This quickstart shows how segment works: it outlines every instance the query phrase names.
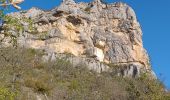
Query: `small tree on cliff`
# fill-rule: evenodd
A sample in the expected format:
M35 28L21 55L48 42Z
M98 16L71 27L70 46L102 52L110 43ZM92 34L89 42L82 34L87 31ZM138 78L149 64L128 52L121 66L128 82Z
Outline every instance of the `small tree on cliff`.
M4 15L4 11L7 7L11 5L15 8L19 10L21 9L21 7L17 5L23 2L25 0L0 0L0 17L2 18Z
M5 18L4 12L7 8L7 7L12 5L13 7L19 10L21 9L21 7L17 5L23 2L25 0L0 0L0 25L1 23L0 27L1 26L3 21Z
M1 2L0 6L5 8L10 5L11 5L17 9L21 9L21 7L17 5L23 2L25 0L0 0L0 4Z

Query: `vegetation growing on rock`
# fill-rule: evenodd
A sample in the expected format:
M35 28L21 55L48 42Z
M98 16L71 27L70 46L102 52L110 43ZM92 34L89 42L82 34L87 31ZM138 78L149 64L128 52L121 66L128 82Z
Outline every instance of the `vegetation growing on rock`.
M164 87L158 80L148 78L145 74L138 78L126 78L115 76L111 73L107 72L104 72L100 74L93 71L88 70L85 66L79 66L73 67L72 63L64 59L59 58L55 61L51 62L42 62L40 59L43 54L43 51L37 51L32 49L18 48L1 48L0 56L0 63L1 61L0 70L0 97L11 98L11 100L36 100L37 96L42 99L47 98L50 100L56 99L63 100L85 100L83 99L92 100L108 100L112 99L121 100L128 100L126 99L135 100L142 100L140 99L147 100L168 100L169 96L167 92L165 92Z

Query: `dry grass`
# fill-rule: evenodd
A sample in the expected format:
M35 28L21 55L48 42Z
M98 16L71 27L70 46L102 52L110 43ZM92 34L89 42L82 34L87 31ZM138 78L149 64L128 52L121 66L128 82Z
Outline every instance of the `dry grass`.
M31 49L17 48L19 49L9 48L1 48L0 56L0 63L1 61L0 70L0 87L3 87L3 89L0 88L0 91L5 89L14 91L9 95L10 97L17 100L23 100L21 99L30 100L27 98L33 98L35 99L37 95L41 95L43 97L48 97L49 100L170 100L170 95L164 91L164 86L157 80L151 80L145 75L139 78L134 79L128 78L124 78L115 76L111 73L103 73L99 74L88 70L85 66L81 66L73 67L70 62L63 59L58 59L54 62L42 63L41 60L37 60L44 54L40 51L36 51ZM18 95L11 96L13 93ZM25 92L27 87L29 91ZM5 94L0 94L1 95L7 95Z

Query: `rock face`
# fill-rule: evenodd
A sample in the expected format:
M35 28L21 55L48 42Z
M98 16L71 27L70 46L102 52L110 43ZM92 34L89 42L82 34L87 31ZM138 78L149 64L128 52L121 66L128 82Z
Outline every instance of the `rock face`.
M14 38L17 45L24 47L44 50L46 53L43 58L45 60L54 60L62 55L67 54L72 54L73 56L67 58L71 61L76 65L82 63L90 67L88 69L92 69L98 72L107 71L112 71L112 67L109 66L109 64L122 66L116 70L118 75L129 76L138 76L141 71L145 71L150 70L149 59L147 53L143 47L142 38L142 32L133 9L126 4L122 3L104 4L99 0L95 0L90 3L75 3L74 0L63 0L60 6L55 8L49 11L44 11L37 8L32 8L27 11L23 11L9 14L9 16L18 20L18 23L20 23L22 28L18 30L16 27L9 28L7 32L10 32ZM3 47L12 46L14 43L9 35L5 37L6 32L3 29L0 34L1 43L0 46ZM3 24L2 29L6 26L6 23Z

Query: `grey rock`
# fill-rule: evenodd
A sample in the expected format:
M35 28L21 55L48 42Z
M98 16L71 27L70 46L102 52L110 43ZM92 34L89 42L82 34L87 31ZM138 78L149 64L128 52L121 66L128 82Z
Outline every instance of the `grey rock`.
M59 29L55 28L53 29L51 29L48 33L48 37L53 38L55 37L62 38L64 37L62 33L61 33Z
M4 37L2 41L1 39L0 45L1 49L3 47L5 47L13 46L13 43L11 38L9 37Z
M127 16L127 18L131 20L138 20L136 19L136 15L134 11L134 10L129 7L128 6L126 10Z
M66 4L75 4L75 1L73 0L63 0L63 3Z
M45 62L50 60L55 61L58 57L61 58L67 55L63 53L71 54L75 56L67 57L67 58L74 66L83 65L87 66L90 70L94 70L98 72L108 71L114 74L126 77L138 77L141 72L145 72L146 70L151 69L149 63L149 59L146 51L143 47L142 38L142 33L141 28L138 22L134 11L131 7L124 3L118 2L120 3L106 4L99 0L95 0L89 3L77 3L73 0L63 0L61 5L49 11L44 11L37 8L32 8L29 10L24 12L18 12L9 14L9 15L19 19L23 26L24 26L24 30L18 34L15 31L15 27L11 27L9 31L15 36L17 36L17 42L19 46L23 46L29 48L44 50L47 54L42 58ZM21 19L26 17L33 21L33 27L40 31L38 32L35 30L34 34L28 31L29 27L28 23L25 22ZM0 45L1 47L8 46L12 45L11 38L5 36ZM121 66L116 70L111 68L108 64L115 64Z
M44 11L34 7L33 7L27 11L26 12L25 14L24 12L25 17L32 18L33 19L41 14L45 13L44 12Z
M5 35L4 34L0 34L0 41L4 39Z
M38 21L38 23L47 24L49 23L49 19L45 16L42 16Z
M130 64L125 64L119 65L122 66L115 70L117 73L115 73L119 75L117 76L130 77L134 77L132 78L138 77L143 73L144 73L145 70L143 69L144 67L142 64L138 63L128 63Z

